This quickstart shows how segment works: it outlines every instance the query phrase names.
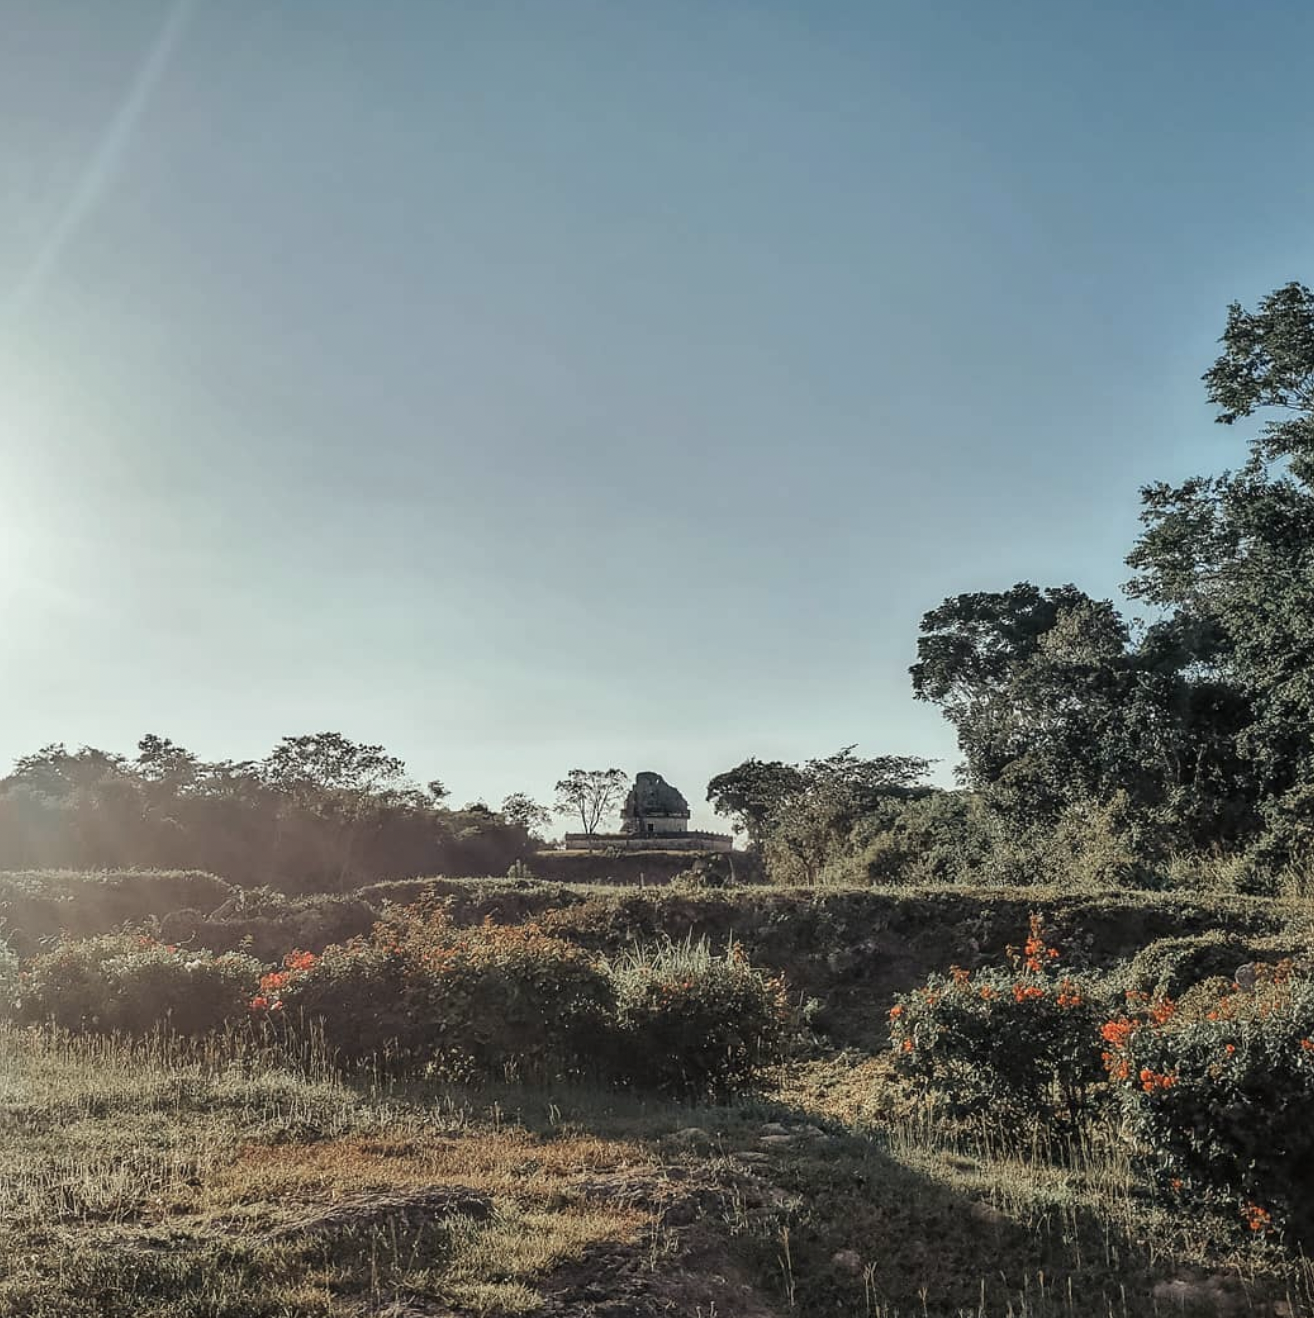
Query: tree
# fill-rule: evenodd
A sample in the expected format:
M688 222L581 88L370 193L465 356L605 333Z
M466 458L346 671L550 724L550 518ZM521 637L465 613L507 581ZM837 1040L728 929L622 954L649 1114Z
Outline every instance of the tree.
M103 781L123 776L126 762L122 756L87 746L71 753L63 743L51 743L28 755L18 758L6 783L23 786L33 791L56 798L68 796L80 790L90 790Z
M195 754L174 743L171 739L148 733L139 740L136 764L137 773L147 782L173 785L177 787L189 786L194 783L203 767Z
M629 786L629 776L619 768L588 770L574 769L555 785L556 799L555 812L564 816L578 815L584 834L592 835L596 832L599 824L622 800Z
M522 791L508 795L503 801L500 813L508 823L522 828L532 836L538 837L540 833L551 821L551 812Z
M806 789L814 794L827 796L855 817L874 809L879 802L892 796L901 797L922 788L932 763L923 757L887 755L869 758L854 755L855 745L848 745L829 757L807 761L801 772Z
M324 732L283 738L262 764L265 778L272 785L282 790L313 789L334 792L374 792L399 784L406 773L403 761L387 753L382 746L354 743L340 733Z
M717 814L730 818L733 832L746 834L752 847L761 847L771 817L784 801L805 787L804 775L796 766L777 761L765 762L751 757L739 765L712 778L708 783L706 798Z
M855 826L889 800L904 800L931 790L923 784L931 763L919 757L894 756L858 757L852 744L828 757L810 760L797 770L802 786L783 800L769 817L764 849L772 876L785 882L816 883L827 865L849 853Z
M1106 777L1122 779L1127 768L1119 723L1125 709L1130 681L1127 626L1109 601L1096 601L1072 585L1042 589L1024 581L1003 592L976 592L947 599L923 618L917 663L910 669L915 697L939 705L957 731L969 786L995 789L993 799L1022 825L1052 821L1070 801L1097 796Z
M916 697L939 704L957 730L967 784L981 791L985 805L1019 831L1053 828L1065 813L1126 798L1117 817L1175 834L1174 845L1201 845L1234 839L1247 828L1253 812L1239 784L1235 740L1246 702L1204 662L1216 644L1212 631L1181 616L1154 624L1134 644L1128 626L1109 601L1096 601L1071 585L1044 589L1022 582L1005 592L983 592L951 598L925 616L912 677Z
M852 744L827 757L808 760L800 766L751 758L709 781L707 797L718 813L730 815L736 832L746 832L754 848L763 851L774 876L788 882L815 883L823 867L847 846L855 824L887 801L922 794L930 762L919 757L899 756L858 757Z
M1242 788L1252 793L1269 830L1274 858L1285 858L1314 845L1314 294L1302 284L1290 283L1262 299L1254 313L1232 303L1221 342L1224 350L1204 376L1208 399L1219 408L1217 421L1228 426L1257 414L1277 412L1251 441L1249 459L1239 471L1193 478L1176 486L1157 482L1142 489L1142 535L1126 560L1137 574L1127 588L1133 596L1172 609L1176 626L1205 638L1195 666L1249 711L1234 743L1249 776Z

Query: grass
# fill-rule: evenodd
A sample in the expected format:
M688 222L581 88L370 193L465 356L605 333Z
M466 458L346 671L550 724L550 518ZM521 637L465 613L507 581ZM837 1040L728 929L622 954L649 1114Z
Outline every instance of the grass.
M586 1087L470 1089L341 1074L313 1049L298 1059L278 1058L241 1034L200 1043L83 1038L0 1026L0 1318L350 1318L455 1314L687 1315L717 1318L851 1314L874 1318L1039 1318L1203 1314L1314 1316L1314 1271L1303 1258L1243 1232L1235 1219L1157 1200L1115 1130L1093 1123L1061 1138L991 1120L956 1122L898 1081L880 1049L889 996L970 951L990 963L1040 909L1077 965L1114 969L1154 940L1222 928L1241 945L1310 941L1309 902L1126 892L1084 894L1038 889L725 890L700 894L599 887L446 883L472 922L493 909L510 919L546 916L549 927L625 964L631 942L669 933L658 954L671 962L711 956L732 935L744 938L755 963L785 971L796 995L817 993L833 1017L829 1045L812 1047L754 1096L725 1106L679 1104Z
M582 1088L464 1090L348 1081L313 1059L291 1069L237 1038L192 1047L161 1039L136 1044L3 1029L0 1039L0 1315L220 1318L272 1315L623 1313L946 1315L1125 1315L1210 1312L1314 1314L1314 1278L1304 1261L1241 1238L1229 1220L1175 1213L1150 1198L1114 1136L1093 1127L1061 1141L986 1124L954 1125L900 1086L882 1059L853 1053L791 1066L769 1093L725 1107L682 1106Z
M526 1312L538 1304L525 1279L546 1273L601 1243L631 1244L646 1222L642 1213L589 1202L571 1190L581 1176L643 1164L642 1154L624 1141L582 1134L538 1136L498 1120L481 1122L448 1095L397 1093L349 1084L329 1073L283 1069L236 1039L195 1049L161 1040L141 1046L11 1030L0 1035L0 1253L10 1265L0 1285L0 1314L86 1313L164 1315L356 1313L415 1296L460 1303L475 1312ZM435 1212L433 1187L449 1192L455 1211Z

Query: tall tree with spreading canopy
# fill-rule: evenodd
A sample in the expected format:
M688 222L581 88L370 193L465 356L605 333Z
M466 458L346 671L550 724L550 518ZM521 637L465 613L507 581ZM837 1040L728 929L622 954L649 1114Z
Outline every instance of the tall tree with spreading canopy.
M1255 311L1230 305L1220 355L1203 377L1209 401L1218 407L1217 421L1227 426L1258 415L1267 419L1250 442L1248 459L1239 470L1192 478L1176 486L1158 482L1142 489L1142 534L1127 560L1136 573L1128 588L1134 597L1170 610L1176 626L1202 639L1195 667L1249 710L1235 743L1248 772L1243 788L1252 793L1268 829L1268 843L1275 858L1308 852L1314 842L1314 293L1300 283L1290 283L1261 299Z
M800 768L778 761L764 761L751 757L739 765L712 778L708 783L706 798L716 813L730 819L734 833L747 835L750 845L760 847L764 840L771 817L784 801L804 788L805 780Z
M555 809L559 815L579 817L583 833L590 835L596 833L599 825L622 801L629 786L628 774L618 768L589 770L573 769L555 785L556 798Z

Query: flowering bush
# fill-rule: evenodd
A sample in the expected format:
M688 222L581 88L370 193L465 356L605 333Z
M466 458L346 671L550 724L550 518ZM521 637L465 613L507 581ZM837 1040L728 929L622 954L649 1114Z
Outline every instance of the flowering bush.
M252 1005L264 1017L319 1025L328 1046L346 1061L378 1059L403 1067L441 1066L450 1072L486 1075L553 1076L583 1070L612 1018L615 997L605 970L582 950L531 925L455 927L439 909L394 914L379 924L371 938L327 948L320 958L303 952L290 956L282 971L266 976Z
M188 1035L202 1034L244 1018L261 970L260 963L247 956L232 953L221 956L161 944L146 936L118 934L83 940L68 940L26 962L19 973L12 1013L17 1019L32 1023L51 1021L68 1030L143 1033L160 1026Z
M1125 1011L1104 1022L1105 1064L1120 1096L1131 1132L1153 1159L1160 1177L1178 1190L1193 1189L1208 1199L1232 1202L1247 1228L1258 1233L1284 1228L1306 1243L1314 1240L1314 1206L1307 1191L1314 1171L1314 1127L1307 1117L1314 1099L1314 984L1294 979L1286 965L1263 969L1252 991L1242 991L1225 982L1221 992L1193 995L1181 1003L1132 995Z
M739 945L733 943L723 955L714 954L706 940L699 943L665 943L618 958L610 966L618 997L613 1066L622 1081L679 1095L728 1095L750 1085L761 1068L782 1060L788 1017L783 982L751 966Z
M1089 981L1060 971L1058 950L1047 941L1039 917L1032 916L1028 940L1022 949L1009 949L1010 967L972 972L955 968L946 976L933 976L921 987L899 998L889 1012L891 1040L898 1071L946 1100L961 1114L994 1107L1027 1116L1072 1119L1087 1101L1089 1088L1101 1075L1098 1023L1101 1018L1099 989Z

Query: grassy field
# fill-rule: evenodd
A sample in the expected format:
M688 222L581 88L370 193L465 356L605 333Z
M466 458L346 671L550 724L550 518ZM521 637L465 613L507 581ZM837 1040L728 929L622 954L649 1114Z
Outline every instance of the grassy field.
M944 1123L892 1080L882 1059L853 1055L792 1065L759 1097L723 1107L684 1106L583 1089L462 1091L345 1081L314 1061L289 1069L236 1040L195 1049L161 1042L132 1046L10 1031L0 1035L0 1258L0 1315L185 1316L403 1314L632 1314L1107 1315L1169 1313L1314 1314L1314 1280L1306 1263L1239 1236L1231 1220L1175 1216L1149 1199L1119 1144L1095 1129L1053 1144L1025 1133Z
M1093 1124L1058 1139L995 1122L955 1123L895 1078L876 1029L893 983L993 943L1040 894L835 894L811 905L766 892L645 896L590 888L557 921L589 944L668 920L673 932L750 925L762 953L843 1006L844 1027L814 1040L753 1095L726 1106L690 1105L585 1087L467 1089L340 1074L321 1056L278 1057L241 1032L202 1044L72 1038L44 1029L0 1028L0 1317L214 1318L310 1315L712 1315L993 1315L1314 1314L1314 1276L1305 1260L1243 1232L1232 1217L1180 1211L1152 1196L1115 1130ZM1088 960L1111 962L1176 928L1221 928L1239 940L1303 938L1306 911L1234 900L1212 906L1119 895L1080 899L1044 896Z

